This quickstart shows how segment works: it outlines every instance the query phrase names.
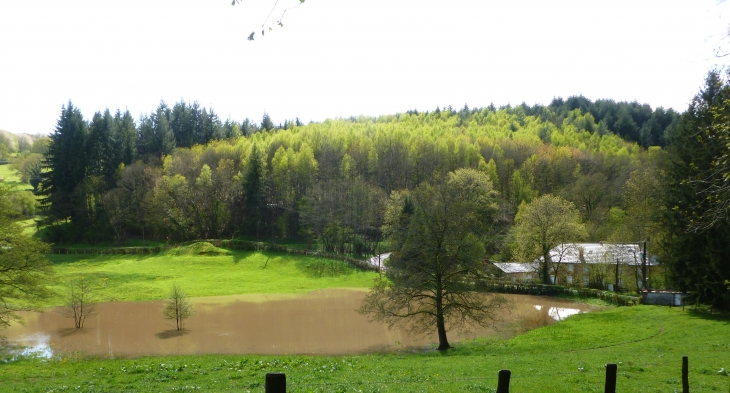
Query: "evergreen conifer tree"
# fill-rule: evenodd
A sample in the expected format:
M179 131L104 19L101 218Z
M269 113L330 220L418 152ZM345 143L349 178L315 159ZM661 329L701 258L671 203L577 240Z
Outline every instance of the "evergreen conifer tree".
M154 150L155 155L167 155L176 147L175 137L170 126L171 111L167 105L163 102L161 102L157 109L157 111L153 114L152 119L154 130L155 142L154 140L155 152Z
M43 173L39 193L42 197L41 202L45 215L44 223L48 224L61 220L70 219L75 222L79 217L79 208L84 206L84 200L75 192L77 188L85 178L87 165L86 158L86 144L88 136L88 127L79 110L69 101L68 105L62 107L61 113L54 132L50 135L51 140L46 155L46 167L47 171Z
M192 122L191 108L182 100L173 106L172 113L172 118L170 124L176 139L176 146L183 147L191 147L194 143L194 132L195 126Z
M669 180L667 188L667 223L669 231L667 263L674 284L678 289L690 292L692 300L709 304L721 308L730 309L730 294L725 285L725 280L730 280L730 244L727 240L730 236L730 227L726 211L718 220L713 211L718 194L708 192L706 181L713 181L711 174L717 173L715 165L723 154L726 144L717 142L727 138L728 123L722 124L720 113L727 113L727 106L730 101L730 85L722 79L718 72L711 72L707 77L705 87L694 99L673 130L669 133L670 151L672 159L667 172ZM728 178L720 173L718 180L721 184Z
M132 116L128 110L122 113L118 110L115 115L115 119L117 135L116 138L117 147L121 156L121 161L126 165L130 164L135 161L137 154L137 148L136 144L137 140L137 131Z
M273 129L275 127L270 117L267 113L264 113L261 124L261 130L269 131Z
M264 211L265 205L264 161L255 143L249 156L247 164L247 171L244 180L243 189L245 196L245 207L244 211L245 219L245 231L251 234L255 234L258 240L260 235L261 221L265 213Z

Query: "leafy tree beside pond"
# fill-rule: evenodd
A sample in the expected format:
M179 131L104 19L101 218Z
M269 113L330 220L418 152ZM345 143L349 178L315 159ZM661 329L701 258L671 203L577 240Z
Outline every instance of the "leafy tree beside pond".
M48 245L23 233L23 229L17 222L18 218L10 200L11 188L0 185L0 328L6 327L13 321L21 321L16 312L34 309L39 306L40 301L48 297L49 293L46 287L53 273L51 266L42 254L49 250Z
M359 312L372 315L373 319L390 325L405 324L412 333L427 333L436 328L439 340L439 351L450 348L445 327L467 327L471 325L489 326L496 319L496 311L507 306L506 300L499 296L476 293L467 281L481 275L485 253L485 243L489 241L493 231L497 209L496 194L487 175L472 169L460 169L449 174L446 180L432 185L425 183L414 189L406 199L396 192L390 203L389 212L400 208L401 214L388 214L391 241L395 244L395 250L386 263L387 280L378 280L364 300Z

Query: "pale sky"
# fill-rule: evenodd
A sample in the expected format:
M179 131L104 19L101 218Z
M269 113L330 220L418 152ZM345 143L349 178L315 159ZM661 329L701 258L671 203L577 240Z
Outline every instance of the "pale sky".
M592 100L605 98L643 103L683 111L701 86L708 71L715 65L723 66L729 60L713 56L718 43L730 48L730 40L721 41L730 23L728 4L712 0L581 0L569 1L533 0L310 0L286 13L283 26L261 37L260 27L276 0L241 0L241 5L231 6L231 0L0 0L0 128L14 133L49 134L55 126L62 106L71 100L89 120L96 111L128 108L135 118L154 109L163 98L170 106L181 99L213 108L222 119L260 121L265 110L277 124L298 117L305 122L337 117L390 114L415 109L422 111L450 105L454 108L527 103L549 104L553 97L581 94ZM276 23L282 10L296 5L299 0L280 0L267 25ZM258 32L253 43L245 39L253 30Z

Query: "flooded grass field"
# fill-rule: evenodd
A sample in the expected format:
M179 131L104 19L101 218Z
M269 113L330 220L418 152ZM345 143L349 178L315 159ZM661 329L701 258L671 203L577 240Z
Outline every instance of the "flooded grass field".
M25 313L26 326L14 325L2 332L10 341L25 346L43 356L72 352L111 357L135 357L149 355L234 354L308 354L331 355L420 350L437 341L435 336L410 337L403 329L388 329L385 325L368 321L368 317L355 312L367 292L359 290L328 289L295 295L245 295L193 298L195 314L185 322L185 328L182 332L175 331L174 322L162 318L162 301L99 303L81 330L74 328L73 319L66 318L59 308L48 309L43 313ZM504 315L497 329L480 328L468 333L449 332L449 338L453 341L470 338L497 335L503 338L509 338L529 330L554 323L570 315L591 310L596 307L566 300L522 295L505 295L514 303L513 309Z

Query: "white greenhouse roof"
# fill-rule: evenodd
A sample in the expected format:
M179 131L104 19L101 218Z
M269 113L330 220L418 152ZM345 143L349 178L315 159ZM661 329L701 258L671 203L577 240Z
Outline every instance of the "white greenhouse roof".
M498 268L505 273L532 273L536 272L538 267L536 263L532 262L532 263L506 262L494 262L493 264Z
M619 264L634 265L642 265L641 249L638 244L593 243L564 243L552 249L550 252L552 262L556 263L558 262L572 264L586 263L589 264L615 264L618 259ZM650 255L647 259L647 265L657 265L656 256ZM537 262L542 261L542 257L534 261Z

